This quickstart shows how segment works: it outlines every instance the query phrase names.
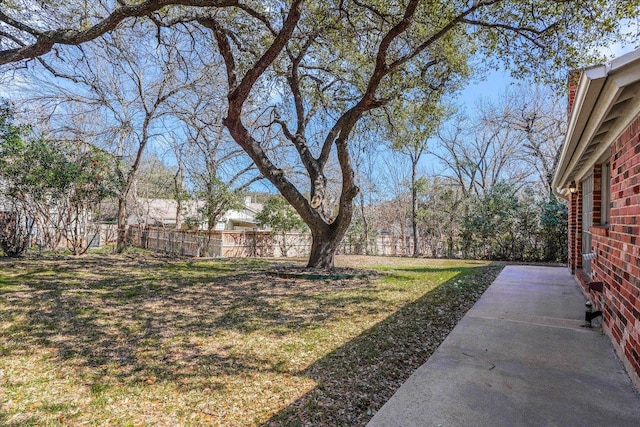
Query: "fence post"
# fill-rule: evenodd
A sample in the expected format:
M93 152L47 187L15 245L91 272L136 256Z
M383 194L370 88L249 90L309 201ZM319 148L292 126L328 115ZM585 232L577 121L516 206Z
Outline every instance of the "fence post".
M257 257L257 232L254 228L253 233L253 252L252 256L255 257Z
M148 249L149 243L149 231L148 227L145 226L142 230L141 237L141 245L144 249Z

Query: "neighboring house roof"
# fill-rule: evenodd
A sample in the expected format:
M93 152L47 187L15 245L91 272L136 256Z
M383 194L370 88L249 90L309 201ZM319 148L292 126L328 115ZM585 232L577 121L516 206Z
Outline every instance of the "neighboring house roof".
M176 200L170 199L158 199L138 198L135 205L132 209L129 222L132 223L138 223L140 222L148 224L158 223L171 224L175 224L176 220L177 204ZM202 206L204 202L196 202L188 201L184 203L181 214L181 218L193 217L197 216L197 209Z
M251 202L251 196L246 196L244 203L244 207L240 210L229 210L223 215L219 222L222 223L228 223L237 226L252 228L257 227L256 215L263 209L263 204Z
M608 155L608 149L634 118L640 114L640 48L604 64L590 67L582 71L579 81L568 125L568 130L562 147L561 156L557 165L552 185L558 195L567 197L570 184L581 180L590 173L594 165L602 162Z
M129 218L129 224L143 223L148 224L160 223L163 224L175 224L176 220L177 202L171 199L156 199L138 198ZM249 197L245 200L244 208L241 210L230 210L225 213L220 220L221 223L230 223L247 227L256 227L255 215L262 210L263 205L258 203L252 203ZM197 201L188 201L184 202L180 216L183 221L186 218L194 218L199 217L198 211L204 207L204 201L199 200Z

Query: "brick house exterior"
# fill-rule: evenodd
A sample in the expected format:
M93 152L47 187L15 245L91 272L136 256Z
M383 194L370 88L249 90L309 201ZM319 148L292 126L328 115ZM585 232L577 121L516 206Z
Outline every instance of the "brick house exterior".
M577 79L575 74L569 77L569 126L552 183L557 194L568 200L569 211L568 264L588 299L592 301L596 309L603 312L602 323L604 332L609 336L636 386L640 388L640 118L640 49L605 64L583 69Z

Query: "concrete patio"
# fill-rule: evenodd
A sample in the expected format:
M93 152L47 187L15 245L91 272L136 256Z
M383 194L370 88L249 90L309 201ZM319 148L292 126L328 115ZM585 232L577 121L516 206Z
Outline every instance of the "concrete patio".
M482 297L465 316L429 360L414 373L370 421L369 427L489 426L640 426L640 397L616 355L608 338L597 328L584 328L585 299L567 269L562 267L507 266Z

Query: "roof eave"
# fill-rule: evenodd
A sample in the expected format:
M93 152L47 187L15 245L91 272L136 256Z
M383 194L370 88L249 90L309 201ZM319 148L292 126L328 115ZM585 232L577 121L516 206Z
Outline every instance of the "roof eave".
M578 181L587 175L597 161L605 155L606 151L618 137L634 116L640 113L640 96L637 96L638 90L637 85L640 80L640 48L613 60L609 63L588 68L581 75L573 109L558 165L555 171L552 185L557 196L567 198L568 192L562 190L567 188L573 180ZM610 114L617 104L619 108L612 124ZM623 95L625 100L630 99L633 101L621 107L620 100ZM609 125L604 125L605 121L609 121ZM602 126L607 126L603 133ZM593 147L587 152L590 145Z
M562 153L555 171L552 185L555 190L557 195L566 198L566 192L560 191L569 185L567 178L571 170L568 166L572 163L577 162L578 156L574 155L581 140L581 137L590 115L597 101L605 82L608 70L606 65L600 65L583 70L581 74L572 111L570 116L566 135L562 145Z

